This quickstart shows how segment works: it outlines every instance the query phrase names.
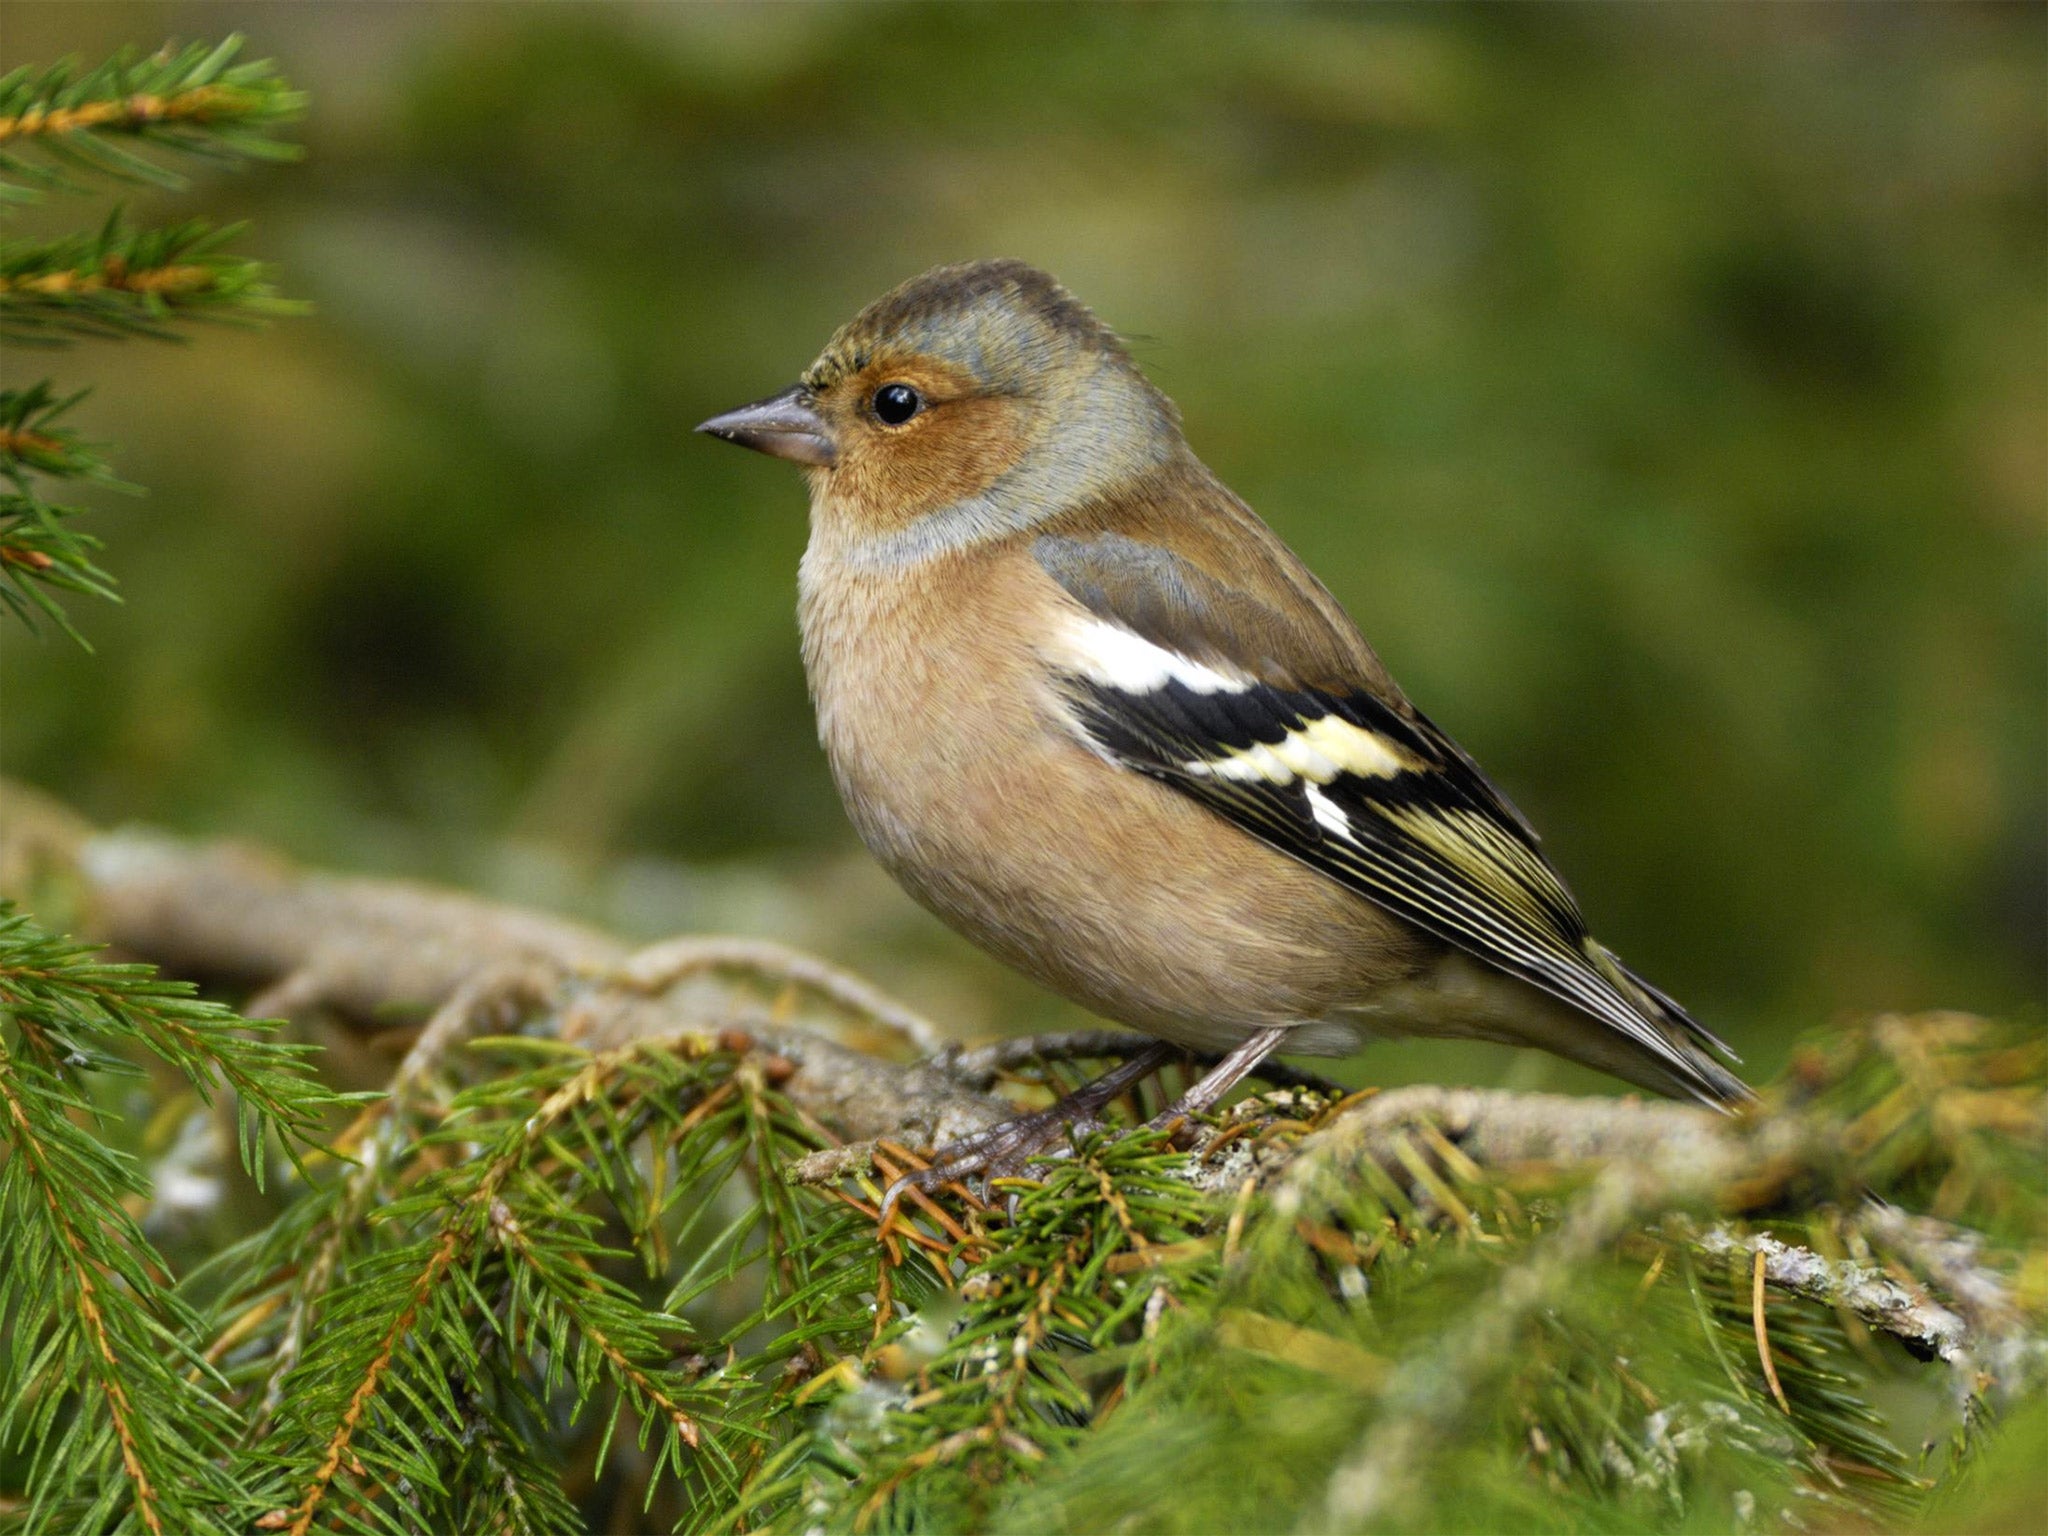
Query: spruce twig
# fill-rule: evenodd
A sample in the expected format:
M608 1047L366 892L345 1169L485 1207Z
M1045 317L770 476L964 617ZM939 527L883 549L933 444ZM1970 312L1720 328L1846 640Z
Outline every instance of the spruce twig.
M52 591L67 591L118 602L112 578L91 559L100 542L67 525L82 509L43 498L38 479L71 480L133 493L137 489L117 479L97 448L60 423L84 393L59 398L46 381L22 390L0 390L0 548L0 601L32 629L39 613L83 645L85 640L71 625Z
M297 158L301 150L274 137L277 128L302 116L307 97L291 88L269 61L236 62L244 40L235 34L214 45L168 46L144 58L126 50L90 71L72 59L47 67L23 66L0 78L0 202L31 200L47 191L83 191L79 177L94 175L173 189L186 185L184 177L158 160L134 152L132 144L218 161L279 161Z
M48 68L22 67L0 78L0 210L55 191L82 192L94 176L125 183L181 188L185 177L137 146L224 163L293 159L299 150L275 137L276 129L300 115L304 103L267 62L235 63L242 41L232 36L217 46L168 47L145 59L126 52L90 71L71 60ZM117 208L95 231L51 240L0 240L0 345L55 346L92 338L179 338L181 325L201 318L250 325L306 309L276 295L266 265L225 249L243 229L192 217L157 229L130 229ZM41 481L87 481L126 491L94 450L56 422L84 393L60 398L48 382L0 393L0 601L30 628L42 617L84 646L57 597L64 592L117 601L112 577L94 562L99 541L66 525L81 509L46 497Z
M201 1319L168 1284L165 1266L130 1213L147 1195L137 1164L100 1140L102 1083L136 1075L128 1056L147 1050L183 1072L202 1097L227 1089L238 1101L243 1165L261 1183L271 1134L296 1164L328 1111L349 1102L309 1078L301 1050L266 1038L222 1006L195 998L189 984L161 979L146 966L105 964L90 949L51 938L0 901L0 1113L0 1232L6 1233L8 1262L0 1268L0 1310L16 1343L0 1359L0 1444L19 1436L35 1447L34 1509L66 1509L93 1526L129 1502L148 1530L211 1530L239 1496L238 1480L221 1461L232 1428L218 1372L195 1351ZM60 1430L66 1407L91 1390L105 1414L77 1410Z
M96 233L49 242L21 241L0 244L0 341L21 345L50 345L88 338L177 338L176 322L199 318L246 324L308 312L304 304L277 297L265 263L227 253L223 248L246 230L244 225L217 227L202 219L190 219L158 229L126 229L118 209Z

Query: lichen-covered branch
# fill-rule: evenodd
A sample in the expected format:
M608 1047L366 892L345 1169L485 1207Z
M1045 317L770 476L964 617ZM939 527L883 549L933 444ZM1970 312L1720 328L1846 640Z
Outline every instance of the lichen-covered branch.
M1301 1178L1312 1175L1314 1158L1338 1163L1364 1156L1391 1157L1395 1138L1424 1126L1435 1128L1480 1166L1677 1158L1719 1166L1735 1155L1742 1132L1727 1116L1686 1104L1419 1085L1378 1094L1304 1146Z
M1788 1244L1762 1233L1738 1234L1716 1227L1700 1235L1698 1243L1709 1254L1722 1257L1739 1252L1763 1257L1765 1278L1769 1285L1849 1310L1874 1330L1892 1335L1921 1357L1956 1362L1965 1346L1969 1330L1961 1317L1923 1294L1916 1295L1882 1272L1852 1261L1828 1259L1804 1247Z

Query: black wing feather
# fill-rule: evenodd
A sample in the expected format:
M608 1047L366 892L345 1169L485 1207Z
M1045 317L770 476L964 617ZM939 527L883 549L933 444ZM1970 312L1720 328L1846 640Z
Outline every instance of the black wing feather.
M1725 1045L1670 1000L1640 984L1591 939L1574 898L1544 858L1529 824L1456 745L1419 714L1398 711L1372 695L1250 681L1234 690L1199 691L1178 680L1139 693L1074 675L1066 680L1069 704L1088 737L1110 757L1197 799L1250 833L1435 936L1601 1020L1650 1051L1711 1103L1729 1093L1646 1017L1646 1004L1705 1044L1732 1056ZM1386 774L1342 773L1313 787L1349 826L1342 833L1324 827L1309 798L1310 782L1297 776L1284 783L1218 776L1215 765L1258 744L1275 746L1305 726L1330 716L1371 732L1413 761L1415 768Z

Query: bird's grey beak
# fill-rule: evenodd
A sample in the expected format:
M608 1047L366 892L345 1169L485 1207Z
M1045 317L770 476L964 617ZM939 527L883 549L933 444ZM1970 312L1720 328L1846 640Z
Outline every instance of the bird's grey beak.
M808 389L801 385L704 421L694 430L783 459L811 466L830 467L836 462L836 448L827 425L814 408Z

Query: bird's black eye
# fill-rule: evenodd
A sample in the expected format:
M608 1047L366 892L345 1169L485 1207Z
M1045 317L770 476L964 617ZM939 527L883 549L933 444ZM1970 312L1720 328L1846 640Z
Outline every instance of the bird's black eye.
M902 383L888 383L876 390L872 400L872 408L878 419L886 425L894 426L904 424L923 407L924 401L916 389Z

